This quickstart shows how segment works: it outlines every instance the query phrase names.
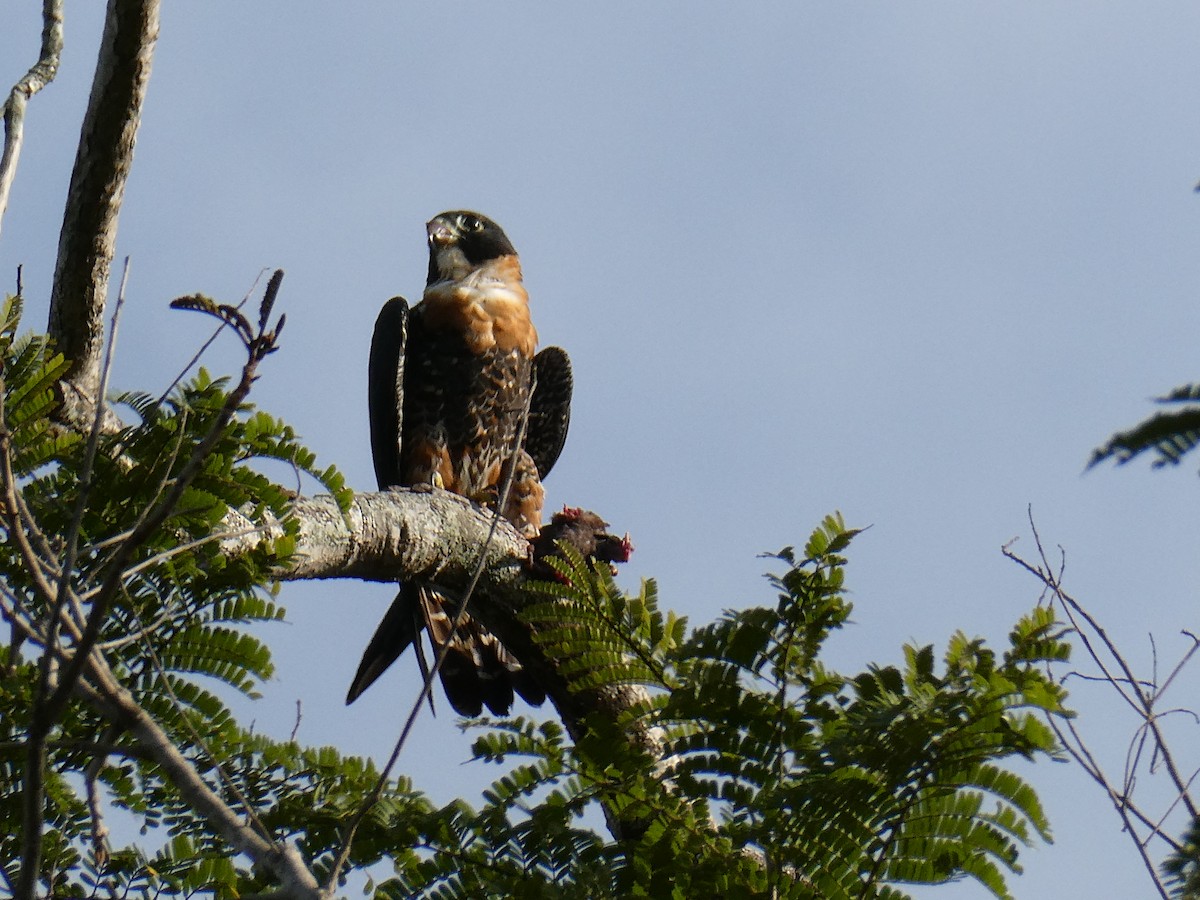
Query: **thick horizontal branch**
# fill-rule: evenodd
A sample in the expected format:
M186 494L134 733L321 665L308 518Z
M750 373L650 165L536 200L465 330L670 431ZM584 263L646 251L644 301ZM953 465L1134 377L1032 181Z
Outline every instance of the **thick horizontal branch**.
M300 526L296 552L279 576L281 580L344 578L392 582L414 577L432 581L452 596L466 588L483 552L484 563L480 580L470 600L470 612L495 634L545 689L571 735L577 739L585 730L585 720L594 713L620 723L631 709L645 705L649 694L639 685L618 685L590 691L571 691L557 661L546 654L531 630L517 615L526 603L544 601L544 595L531 596L524 588L530 578L531 547L506 520L493 523L493 513L447 491L398 490L357 495L344 518L330 495L297 498L293 512ZM244 535L227 542L227 553L248 548L261 538L244 536L247 523L230 522L231 531ZM651 729L629 736L656 756L661 751Z
M505 520L498 521L489 543L488 536L493 524L491 513L457 495L444 491L395 490L386 492L357 494L344 517L331 496L298 497L293 510L300 529L296 550L288 565L277 574L280 580L343 578L385 582L417 577L435 581L446 589L465 587L483 551L485 555L483 583L489 590L515 586L521 580L530 545ZM252 536L226 540L226 552L248 549L260 539ZM230 520L231 531L240 532L246 524ZM280 534L275 526L267 534Z

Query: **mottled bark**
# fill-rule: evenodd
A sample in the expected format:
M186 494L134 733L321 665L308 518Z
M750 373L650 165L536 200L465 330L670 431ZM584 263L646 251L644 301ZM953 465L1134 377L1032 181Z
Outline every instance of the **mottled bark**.
M515 614L531 599L523 589L530 576L530 546L507 521L499 521L489 544L492 514L447 491L423 492L399 490L357 495L348 513L349 527L329 495L296 498L295 513L300 529L295 555L279 576L281 580L343 578L387 582L413 578L432 580L451 595L466 588L483 552L485 565L470 602L471 612L502 640L545 689L571 735L579 736L585 718L597 711L613 720L648 698L643 688L630 686L572 693L556 662L534 640L532 631ZM235 516L229 523L231 532L243 535L224 542L228 553L247 550L260 538L245 535L246 521ZM652 734L634 736L654 752L656 748Z
M73 404L96 396L104 335L103 314L117 234L118 217L131 164L159 26L159 0L110 0L88 107L84 119L64 213L49 314L48 331L72 366L65 379L69 387L63 394L71 421L86 420L87 409L74 409Z

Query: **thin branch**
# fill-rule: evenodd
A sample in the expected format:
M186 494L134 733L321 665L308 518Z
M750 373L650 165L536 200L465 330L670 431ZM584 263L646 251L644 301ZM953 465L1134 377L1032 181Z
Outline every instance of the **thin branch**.
M1180 672L1188 663L1200 648L1200 639L1186 630L1181 630L1181 633L1190 638L1194 642L1172 670L1162 685L1157 694L1158 698L1162 697Z
M0 109L3 114L5 133L3 147L0 153L0 226L6 211L20 156L24 137L24 115L29 99L53 81L57 73L63 46L63 0L43 0L43 26L39 59L14 86Z
M106 407L106 395L119 329L120 315L123 308L129 269L129 257L126 257L116 303L113 311L108 339L95 400L95 409L80 472L78 493L71 521L67 530L61 567L62 573L59 583L59 594L57 602L61 606L77 561L78 546L83 517L91 494L95 462L102 433Z
M172 686L152 641L144 639L143 647L172 706L195 744L209 761L225 786L243 808L246 817L256 828L259 834L270 843L273 849L278 850L278 845L273 838L268 828L264 825L247 797L225 770L223 765L194 726L177 694ZM147 628L143 627L131 603L130 609L138 623L139 635L148 638Z
M114 553L92 605L87 625L70 662L65 669L56 690L48 702L48 713L54 718L61 712L97 641L112 597L123 582L126 570L134 553L166 520L176 508L184 493L201 470L207 458L248 395L257 376L257 369L263 358L274 350L274 333L264 331L252 337L247 348L249 357L243 368L239 383L228 396L212 425L176 478L169 493L156 505L143 511L128 538Z
M85 769L85 784L88 808L91 821L91 840L94 866L97 872L103 871L110 856L108 841L109 830L105 822L98 780L106 761L106 754L97 754ZM108 733L110 741L119 735L120 730L114 726L110 726Z
M226 322L222 322L204 342L191 358L161 393L156 402L156 406L161 405L175 388L180 384L187 374L199 361L224 330L229 327ZM235 307L240 310L248 301L266 270L265 266L256 277L249 290L243 298Z
M280 880L282 891L294 898L327 899L296 848L286 844L272 842L244 823L233 809L213 791L175 745L171 738L135 700L127 690L114 682L93 655L90 659L89 680L76 682L75 691L108 718L123 727L155 762L187 803L210 823L214 831L236 851L247 855L254 864L266 867Z
M1058 721L1051 719L1050 724L1060 742L1071 756L1079 763L1105 792L1124 825L1124 829L1131 837L1141 859L1160 897L1164 900L1168 900L1168 894L1161 880L1156 866L1150 857L1146 847L1136 836L1136 830L1130 816L1135 816L1144 823L1149 824L1149 820L1112 788L1110 783L1096 760L1080 737L1072 722L1065 719L1065 725L1074 740L1067 740Z
M152 761L152 757L142 748L136 745L124 745L101 741L73 740L51 740L46 743L50 749L77 752L104 757L115 756L144 761ZM11 751L24 749L26 741L0 741L0 751Z
M1050 723L1065 750L1106 793L1131 837L1160 896L1166 898L1168 894L1148 849L1152 840L1159 839L1174 852L1181 852L1182 844L1163 830L1165 821L1181 803L1192 820L1196 819L1196 805L1189 791L1200 771L1185 779L1179 770L1161 727L1161 720L1172 713L1185 712L1197 719L1195 711L1180 709L1159 711L1158 707L1165 691L1200 648L1200 642L1191 634L1192 645L1159 686L1157 647L1152 638L1153 677L1149 680L1136 677L1130 664L1096 618L1063 588L1061 574L1053 575L1043 544L1030 513L1030 523L1042 566L1032 565L1012 552L1010 545L1003 548L1004 555L1033 574L1060 605L1092 661L1101 671L1102 677L1071 673L1066 676L1107 682L1135 712L1141 721L1127 749L1121 788L1115 788L1072 722ZM1133 801L1139 770L1144 764L1152 776L1158 771L1157 759L1161 761L1175 790L1175 798L1166 811L1156 820L1144 813ZM1113 669L1101 657L1101 650L1112 661ZM1145 829L1144 837L1138 833L1138 825Z

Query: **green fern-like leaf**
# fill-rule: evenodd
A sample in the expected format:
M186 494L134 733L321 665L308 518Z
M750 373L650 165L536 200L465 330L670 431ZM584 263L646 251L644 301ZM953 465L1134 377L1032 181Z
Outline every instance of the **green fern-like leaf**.
M1154 451L1157 457L1153 463L1154 468L1179 464L1184 456L1200 444L1200 407L1186 405L1181 409L1155 414L1128 431L1119 432L1101 447L1094 451L1088 463L1088 469L1107 459L1115 459L1118 465L1124 464L1148 451ZM1200 384L1184 384L1155 401L1162 405L1193 404L1200 401Z
M637 594L626 595L617 587L606 564L588 564L573 546L559 541L559 556L547 557L546 562L559 575L559 581L533 584L530 591L548 599L528 605L521 614L525 622L535 627L535 639L556 659L574 691L591 690L622 684L639 684L661 688L667 687L665 660L681 639L687 620L672 614L664 615L658 607L657 588L653 581L645 581Z

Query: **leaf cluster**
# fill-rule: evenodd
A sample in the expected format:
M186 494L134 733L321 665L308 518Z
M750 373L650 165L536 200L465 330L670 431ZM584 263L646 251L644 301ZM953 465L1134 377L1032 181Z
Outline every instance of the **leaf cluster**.
M1062 690L1044 672L1044 663L1065 660L1068 650L1052 614L1040 607L1018 623L1002 655L959 633L937 662L932 647L905 647L904 663L843 676L821 664L820 653L829 634L845 625L851 610L843 589L845 550L856 533L832 515L813 533L801 556L789 548L772 557L786 569L769 580L778 593L775 606L728 612L721 620L686 634L686 622L659 610L652 582L630 597L619 592L605 566L590 566L566 545L554 565L560 579L539 589L547 599L524 612L547 648L560 656L576 690L646 688L635 722L614 724L596 715L573 744L556 725L519 720L478 723L489 730L475 742L476 758L507 765L477 813L458 808L436 851L381 887L391 896L643 896L904 897L903 886L974 878L997 896L1009 896L1005 873L1019 872L1018 851L1036 839L1050 840L1049 825L1034 790L1002 761L1056 754L1057 746L1043 716L1064 714ZM606 840L584 823L597 806L621 825L619 840ZM655 744L627 739L640 728Z
M1152 465L1156 468L1179 464L1184 456L1200 444L1200 384L1190 384L1177 387L1166 395L1156 398L1155 402L1169 408L1150 417L1128 430L1113 435L1105 444L1094 451L1088 463L1089 468L1108 459L1115 459L1119 466L1147 452L1153 452L1156 457Z

